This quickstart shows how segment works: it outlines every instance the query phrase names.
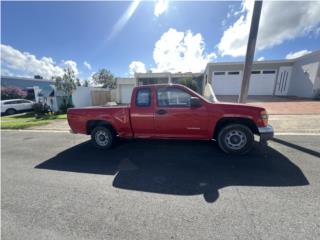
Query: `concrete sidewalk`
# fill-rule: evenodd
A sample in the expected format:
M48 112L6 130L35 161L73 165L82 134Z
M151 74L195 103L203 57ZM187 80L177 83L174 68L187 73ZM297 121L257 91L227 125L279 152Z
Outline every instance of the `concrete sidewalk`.
M312 114L308 115L270 115L269 120L269 122L273 127L276 134L283 133L311 133L320 134L320 114Z

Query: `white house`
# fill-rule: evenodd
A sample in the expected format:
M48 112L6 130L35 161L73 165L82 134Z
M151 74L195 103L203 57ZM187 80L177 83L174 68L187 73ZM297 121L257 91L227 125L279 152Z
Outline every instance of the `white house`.
M312 98L320 94L320 50L295 59L285 60L255 61L253 64L249 88L249 95L294 96ZM243 62L221 62L217 63L209 63L206 67L204 74L204 82L211 84L216 95L239 95L240 91L244 64Z

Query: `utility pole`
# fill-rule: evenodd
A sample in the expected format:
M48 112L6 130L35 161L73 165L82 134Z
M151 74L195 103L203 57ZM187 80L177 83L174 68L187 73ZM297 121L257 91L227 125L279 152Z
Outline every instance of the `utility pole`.
M256 0L254 4L254 6L251 24L250 30L247 47L245 62L243 73L243 77L241 86L241 90L240 95L238 101L240 103L245 103L247 99L249 87L250 78L254 55L258 31L259 24L262 5L262 0Z

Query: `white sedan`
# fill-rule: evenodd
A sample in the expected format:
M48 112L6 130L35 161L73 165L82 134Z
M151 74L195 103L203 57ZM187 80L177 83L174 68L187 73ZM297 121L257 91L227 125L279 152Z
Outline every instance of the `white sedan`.
M24 99L11 99L9 100L5 100L1 101L1 114L4 114L2 113L9 115L15 114L19 112L29 111L32 110L34 102Z

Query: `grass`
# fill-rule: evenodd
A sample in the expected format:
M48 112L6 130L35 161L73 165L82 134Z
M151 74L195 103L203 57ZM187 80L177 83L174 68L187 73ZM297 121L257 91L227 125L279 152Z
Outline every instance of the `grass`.
M38 119L35 118L33 112L21 114L14 115L1 117L1 128L4 129L22 129L33 126L45 125L57 119L65 119L67 118L66 114L58 114L46 115Z

